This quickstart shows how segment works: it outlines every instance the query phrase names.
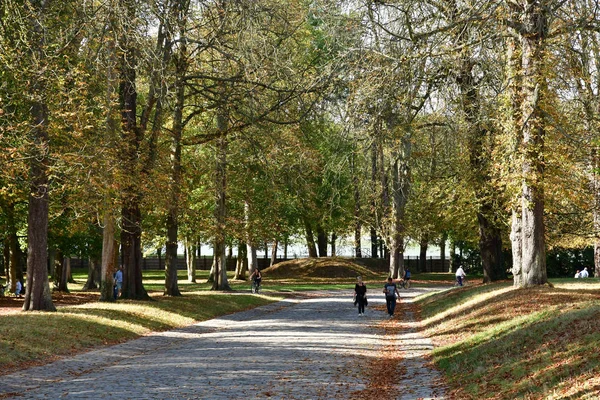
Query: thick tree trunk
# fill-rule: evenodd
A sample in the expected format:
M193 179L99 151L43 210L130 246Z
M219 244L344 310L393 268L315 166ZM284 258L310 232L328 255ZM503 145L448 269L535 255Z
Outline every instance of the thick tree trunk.
M114 280L113 276L117 269L118 261L118 245L116 239L116 221L110 210L106 210L104 216L103 240L102 253L101 270L100 301L105 302L113 302L114 300L113 292Z
M452 273L456 271L457 268L456 263L456 244L453 238L450 240L449 259L449 265L448 272Z
M318 251L319 257L327 257L327 246L328 242L327 238L327 234L323 228L319 225L317 225L317 237Z
M305 235L307 244L308 252L309 257L317 257L317 250L315 245L313 232L309 221L305 218L304 219L305 231Z
M69 293L68 284L68 279L70 267L69 268L70 260L67 256L66 258L63 253L59 251L57 259L57 269L59 272L57 275L58 278L57 287L54 289L61 292Z
M378 258L378 252L379 242L377 233L375 229L376 228L371 227L370 231L371 251L371 257L374 258Z
M94 258L90 257L88 261L88 274L86 282L82 290L85 291L89 291L100 288L99 287L101 272L101 262Z
M30 162L30 186L27 227L28 246L26 290L23 311L29 311L37 310L52 311L56 310L51 297L48 275L47 262L48 225L49 207L48 178L49 151L48 120L49 113L46 103L46 93L45 80L46 64L45 33L42 24L45 18L47 1L32 4L32 16L30 20L32 32L31 42L32 56L38 64L33 70L30 95L32 99L30 110L32 121L30 138L34 145Z
M250 276L255 270L258 266L257 250L256 247L250 244L247 244L247 250L248 268L248 272Z
M440 254L441 270L443 271L445 270L444 265L445 267L446 253L446 246L448 234L445 232L443 232L441 237L440 240Z
M546 270L545 231L543 215L544 203L544 189L543 164L545 124L541 105L545 98L546 86L543 66L548 19L545 3L528 0L523 3L523 10L521 14L522 29L520 37L521 41L522 100L520 110L522 118L521 126L522 138L522 186L520 194L521 250L521 273L515 276L514 286L521 287L545 284L547 280Z

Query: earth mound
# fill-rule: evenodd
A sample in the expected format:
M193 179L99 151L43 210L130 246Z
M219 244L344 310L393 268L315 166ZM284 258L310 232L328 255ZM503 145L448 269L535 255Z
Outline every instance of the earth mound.
M327 258L310 258L290 260L278 263L261 271L267 276L277 278L354 278L359 275L365 278L373 278L377 276L376 274L363 266L351 260L338 257L331 257Z

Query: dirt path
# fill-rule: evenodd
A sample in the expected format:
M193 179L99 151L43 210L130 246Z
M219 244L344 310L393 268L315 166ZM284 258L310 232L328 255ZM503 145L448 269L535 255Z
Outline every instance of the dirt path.
M442 388L435 384L440 378L436 371L429 369L423 356L431 349L430 343L422 338L410 321L388 320L385 311L379 310L384 304L383 294L371 293L366 317L359 317L351 301L351 293L347 291L319 292L305 299L291 299L260 308L207 321L182 329L159 333L119 345L0 377L0 394L10 398L11 393L34 399L49 398L89 399L104 398L149 399L161 398L180 399L202 398L209 399L265 398L274 399L322 399L373 398L374 390L386 393L387 398L407 399L442 398ZM403 301L408 302L420 289L402 292ZM388 356L394 361L387 364L393 371L377 371ZM402 307L405 318L410 318L410 307ZM381 386L376 383L382 376L387 383Z

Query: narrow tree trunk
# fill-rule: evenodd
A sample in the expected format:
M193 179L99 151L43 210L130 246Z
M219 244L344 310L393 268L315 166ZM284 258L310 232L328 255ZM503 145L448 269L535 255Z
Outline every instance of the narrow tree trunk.
M593 146L591 157L593 168L591 174L591 184L594 200L593 217L594 239L594 277L600 277L600 178L598 173L600 166L600 158L598 152L599 148L597 146Z
M355 258L362 258L361 237L362 224L361 219L361 210L360 195L359 180L356 168L355 161L355 157L352 153L351 161L351 165L352 179L354 195L354 238Z
M247 247L246 243L239 243L238 248L238 254L236 264L236 269L234 279L237 280L246 280L246 271L248 270L248 266Z
M427 267L426 256L427 258L428 238L424 235L423 235L420 241L420 248L419 267L419 271L422 272L429 272Z
M331 256L334 257L336 256L336 247L337 235L334 233L332 233L331 236Z
M178 221L180 192L182 177L181 159L182 155L183 113L183 109L185 101L185 95L184 76L187 69L185 41L181 42L180 54L176 58L176 77L175 88L176 96L175 106L173 114L173 127L171 131L171 168L170 193L170 200L167 212L167 232L166 255L165 278L165 287L164 294L170 296L182 296L178 287L177 266L178 230L179 226Z
M226 206L226 178L227 156L227 138L224 135L216 140L216 153L215 176L216 180L215 201L215 216L216 230L214 242L215 242L214 248L215 280L212 287L213 290L231 290L227 281L225 234ZM227 116L221 111L217 117L218 130L225 133L227 125Z
M270 266L272 266L276 263L277 251L278 246L278 242L279 241L275 240L272 245L271 250L271 255Z
M196 246L193 242L189 240L185 240L186 254L186 263L188 282L192 283L196 283L196 255L197 251Z
M450 257L449 261L449 265L448 272L452 273L456 271L457 267L455 264L456 264L456 244L453 238L450 241L449 257Z

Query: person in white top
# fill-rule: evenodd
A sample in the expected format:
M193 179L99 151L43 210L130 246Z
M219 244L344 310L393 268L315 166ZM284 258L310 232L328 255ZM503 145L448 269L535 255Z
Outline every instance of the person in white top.
M589 273L587 269L587 268L586 266L582 272L581 270L580 277L583 278L587 278L589 277Z
M581 273L578 269L576 273L574 276L574 278L581 278Z
M457 282L459 286L463 286L463 278L467 277L466 276L466 275L462 267L463 266L459 266L455 274Z

